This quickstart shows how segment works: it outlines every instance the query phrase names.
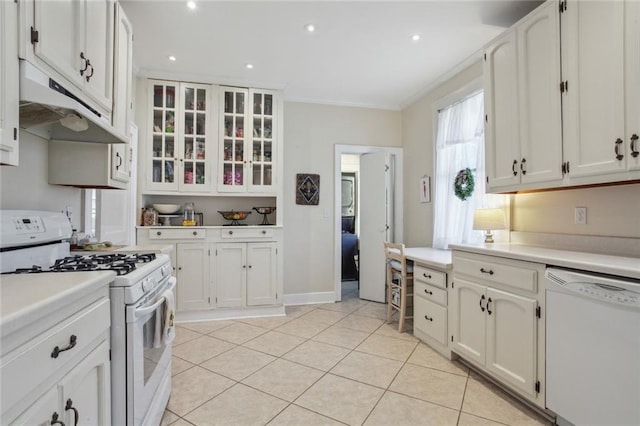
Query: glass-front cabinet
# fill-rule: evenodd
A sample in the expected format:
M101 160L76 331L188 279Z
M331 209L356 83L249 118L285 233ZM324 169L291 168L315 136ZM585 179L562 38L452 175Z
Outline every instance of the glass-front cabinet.
M211 86L187 83L167 82L150 80L151 104L151 146L149 174L147 178L147 190L194 192L211 191L211 147L216 141L211 135L210 124L211 111L210 98Z
M221 174L218 186L219 192L269 192L274 191L275 180L274 175L276 119L276 113L277 105L275 92L253 89L246 89L225 87L221 91L221 104L223 112L220 116L220 138L219 169Z

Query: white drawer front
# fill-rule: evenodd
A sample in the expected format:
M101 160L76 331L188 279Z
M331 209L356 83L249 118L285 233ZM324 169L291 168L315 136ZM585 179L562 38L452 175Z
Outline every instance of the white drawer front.
M257 228L250 228L240 229L234 228L232 229L222 229L220 234L221 238L226 239L251 239L256 238L260 239L267 238L273 238L274 234L273 229Z
M447 309L421 297L415 297L414 304L414 327L428 335L443 345L447 345Z
M414 296L424 297L426 299L439 304L446 307L447 305L447 291L439 288L416 281L414 285Z
M108 299L104 299L59 325L43 333L31 341L16 349L3 358L0 368L0 375L2 379L2 397L1 404L4 411L10 409L37 386L51 375L58 374L63 370L70 367L69 361L78 354L86 351L91 343L100 334L109 328L110 322L110 308ZM63 349L70 346L71 336L76 336L75 345L66 351L59 352L55 358L51 355L56 347Z
M537 271L532 269L527 269L527 262L510 261L510 265L496 262L488 258L469 259L464 257L455 257L454 262L454 270L456 274L462 274L481 279L485 281L532 292L537 292Z
M414 266L414 278L416 281L420 281L443 288L446 288L446 273L438 271L416 264Z
M196 228L191 227L183 229L169 228L164 229L160 228L149 229L148 238L151 240L169 240L176 239L183 240L204 239L206 236L206 230L203 228Z

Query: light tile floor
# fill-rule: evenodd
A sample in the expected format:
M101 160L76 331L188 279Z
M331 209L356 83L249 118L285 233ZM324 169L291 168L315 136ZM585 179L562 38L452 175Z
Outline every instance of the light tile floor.
M287 317L216 321L178 324L174 345L172 394L161 425L305 425L387 425L400 426L423 425L542 425L550 423L459 362L448 360L413 337L410 330L402 334L397 332L397 324L385 324L386 305L357 299L357 283L351 282L343 286L343 301L335 304L286 307Z

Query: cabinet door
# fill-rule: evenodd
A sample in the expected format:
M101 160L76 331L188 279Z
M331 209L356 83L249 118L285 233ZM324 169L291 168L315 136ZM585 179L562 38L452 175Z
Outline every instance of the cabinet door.
M272 305L277 303L277 290L276 285L277 281L276 260L277 252L275 243L247 243L247 281L246 298L248 306L267 305Z
M640 170L640 95L640 52L640 2L632 0L628 0L624 2L625 10L625 93L626 125L625 144L628 148L628 154L627 161L629 170Z
M209 264L208 245L200 243L179 243L177 246L177 287L177 309L181 311L209 309L209 288L208 284L209 276Z
M115 8L115 21L114 72L113 104L112 119L113 126L123 134L129 135L129 124L132 119L132 62L133 40L133 29L121 5L118 3Z
M623 143L625 139L624 116L624 2L619 2L567 0L567 8L561 16L562 24L562 79L568 83L568 90L564 92L563 107L564 156L570 166L569 177L595 176L626 170L626 156L617 159L615 152L616 147L621 154L624 150Z
M2 1L0 5L0 22L2 26L0 33L0 70L3 70L0 74L0 164L13 165L18 165L19 159L18 128L19 114L18 110L19 100L17 36L18 35L17 24L17 3Z
M84 26L83 31L85 55L90 63L88 73L84 74L85 82L84 90L110 112L112 110L113 80L113 54L114 32L114 0L84 0Z
M489 190L506 186L518 184L520 180L519 162L520 158L518 107L517 51L517 38L515 30L509 30L502 36L486 51L484 59L484 88L486 123L485 129L486 141L485 147L486 163Z
M86 69L86 52L84 52L84 26L83 15L84 7L83 2L72 0L51 1L47 0L34 0L34 20L35 28L39 34L38 42L34 44L35 55L78 87L83 88L84 70L81 76L81 70ZM81 53L85 59L80 58Z
M130 144L111 144L110 146L111 163L111 179L121 182L128 183L131 175L132 153L132 149ZM133 139L132 134L129 138ZM137 136L134 137L137 141ZM131 132L127 132L129 135Z
M218 190L222 192L246 192L247 185L245 173L249 153L245 151L246 138L251 136L246 133L251 131L251 124L247 125L249 92L245 89L224 88L221 92L222 115L220 113L220 124L219 173L219 179Z
M60 421L64 421L64 411L61 409L60 394L57 386L54 386L41 397L15 420L12 424L21 425L44 426L51 426L56 420ZM9 419L3 419L3 423Z
M518 68L520 117L520 143L521 147L520 170L522 184L555 180L559 183L562 178L562 134L561 111L561 94L558 86L561 74L560 65L560 34L557 4L550 1L547 5L538 9L518 24L517 31L519 64Z
M148 169L147 176L147 189L154 190L178 190L177 169L178 165L177 148L177 122L176 117L179 92L179 87L177 83L149 81L150 97L150 132L151 144L147 146Z
M104 341L86 357L61 381L62 401L62 407L64 411L64 425L110 425L111 414L110 391L111 385L109 346L108 341Z
M244 305L246 284L247 276L246 272L247 268L247 247L246 243L220 243L215 245L215 272L214 270L215 283L216 307L239 307Z
M276 120L277 114L276 92L251 89L249 92L249 97L251 101L251 130L250 139L251 158L249 158L250 170L250 179L248 189L251 192L260 192L273 191L274 185L274 164L277 159L275 157L276 151L275 146L277 139L277 124Z
M487 297L487 335L486 368L501 379L529 395L535 396L535 386L537 366L536 360L537 346L537 319L535 315L536 300L519 296L494 289L488 288L486 293Z
M180 111L181 117L180 150L179 157L181 174L180 175L180 191L191 192L209 192L211 185L211 162L212 146L215 139L211 134L210 117L210 86L191 84L181 84L181 91Z
M453 288L454 294L452 307L454 315L453 348L454 350L480 365L484 365L485 361L486 305L487 302L485 292L486 287L478 285L457 277Z

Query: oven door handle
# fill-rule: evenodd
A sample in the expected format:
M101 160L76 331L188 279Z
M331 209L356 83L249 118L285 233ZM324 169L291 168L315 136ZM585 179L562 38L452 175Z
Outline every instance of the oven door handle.
M134 310L134 315L136 319L142 318L156 310L159 307L166 302L166 297L162 297L150 306L142 308L138 308ZM171 277L169 280L169 285L167 286L167 290L172 290L175 286L175 278Z

